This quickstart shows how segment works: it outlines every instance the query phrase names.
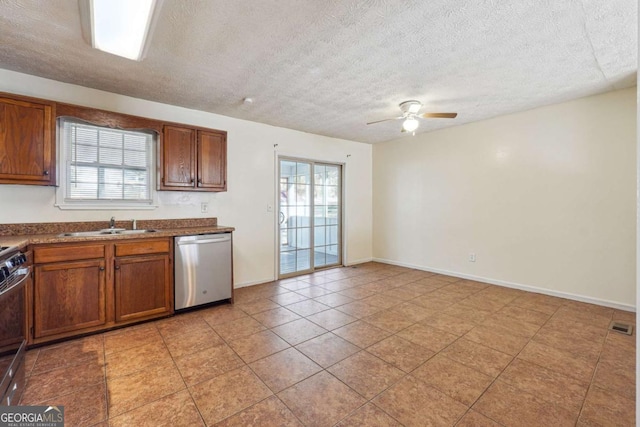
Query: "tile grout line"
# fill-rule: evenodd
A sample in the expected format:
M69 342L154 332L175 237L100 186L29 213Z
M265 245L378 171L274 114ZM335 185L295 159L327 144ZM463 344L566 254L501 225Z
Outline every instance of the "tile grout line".
M110 395L109 391L107 373L107 360L106 347L104 337L102 334L102 346L104 365L104 386L105 408L105 419L101 420L109 424L110 414L110 408L109 399Z
M579 411L577 421L579 421L583 413L585 407L586 401L592 388L597 387L594 383L595 377L597 373L600 363L605 343L606 345L606 340L608 336L613 331L608 331L602 343L600 350L598 354L598 358L594 369L592 373L590 381ZM610 322L612 321L613 317L613 313L612 311Z
M373 403L373 399L394 385L403 378L404 378L409 374L401 370L399 370L405 374L392 384L390 385L370 399L368 399L364 396L363 396L349 385L345 383L339 378L333 375L328 369L336 365L350 357L363 351L371 355L388 364L388 363L366 351L366 349L356 345L359 349L359 351L340 360L331 365L326 367L322 367L323 369L321 371L317 372L312 375L301 380L287 387L288 388L292 387L299 383L300 383L309 378L322 372L325 372L333 378L337 380L344 385L350 390L351 390L359 396L365 399L365 402L357 408L356 408L346 415L346 416L339 420L333 425L340 423L344 419L348 418L351 414L355 412L364 406L370 403L377 407L377 408L382 410L385 414L389 415L391 418L395 420L392 416L388 414L382 409ZM333 329L338 329L343 326L362 320L362 318L354 318L355 320L339 327ZM315 324L318 324L306 318L309 316L302 316L301 318L309 321ZM297 344L298 345L315 338L311 338L307 340ZM293 411L287 406L285 402L282 403L293 413ZM248 365L254 374L259 377L252 368ZM322 311L327 311L331 309L336 309L333 307L329 307L328 309ZM327 330L326 334L327 333L332 333L332 330ZM292 344L289 348L293 348L298 351ZM283 325L278 325L274 327L268 329L270 330L278 326L282 326ZM317 325L325 329L322 325ZM302 353L305 357L309 357ZM338 291L333 293L340 293ZM275 396L279 398L274 392ZM351 342L348 339L347 342ZM264 358L269 357L268 355ZM291 323L290 321L286 323ZM284 349L280 351L285 351ZM281 403L283 401L280 399ZM383 309L383 311L387 309ZM286 308L286 306L283 307ZM362 286L365 284L361 285ZM313 313L316 314L318 313ZM273 353L276 354L278 353ZM392 366L394 365L389 365Z
M202 414L200 409L197 404L190 388L185 379L183 374L178 367L175 361L173 354L169 351L165 337L159 329L158 332L164 345L167 349L168 352L176 369L182 380L185 385L185 388L194 405L199 416L203 426L207 425ZM179 393L182 390L179 390L171 394ZM205 321L206 324L213 330L209 324ZM145 404L146 405L152 402L150 402ZM155 401L162 399L161 398ZM168 396L172 394L166 395Z
M171 396L186 390L189 392L190 396L194 402L194 405L198 411L198 413L202 419L202 416L198 408L185 381L183 376L176 364L174 358L169 349L166 342L165 337L158 329L154 322L151 323L154 324L154 328L158 331L160 338L171 359L173 366L181 377L182 380L185 387L184 389L177 390L144 403L119 414L112 418L115 418L121 416L138 409L161 400L169 396ZM121 376L127 376L145 370L150 367L148 366ZM109 403L107 400L107 406L109 409ZM141 346L137 346L132 348L137 348ZM105 378L106 376L106 367L105 369ZM206 425L206 424L203 420L203 424ZM111 419L110 416L107 420ZM105 380L108 382L108 379Z
M326 367L320 366L321 370L286 387L289 388L294 386L317 374L324 372L341 383L358 396L364 399L364 403L336 422L338 423L354 414L369 403L393 419L393 417L373 402L377 397L384 393L425 364L434 357L440 354L445 350L466 336L469 331L467 331L445 346L410 371L406 372L402 370L403 375L383 389L370 399L368 399L339 378L332 374L329 369L349 358L357 354L364 352L374 357L391 366L395 366L371 353L366 349L385 339L394 337L403 338L398 335L403 331L413 326L420 324L425 318L418 321L414 321L409 325L397 331L393 332L389 336L375 342L367 347L362 347L334 333L335 330L347 326L356 322L363 321L364 323L373 327L378 327L365 320L370 317L381 313L392 311L399 306L405 304L414 304L424 310L432 311L428 308L415 303L416 298L427 295L437 290L463 281L465 279L459 279L452 282L445 282L443 286L428 291L414 296L408 300L404 300L395 305L384 307L378 307L380 310L370 315L359 317L352 316L353 320L336 328L328 329L307 317L330 310L336 310L346 315L350 315L339 310L340 306L348 304L352 302L360 301L365 304L369 304L366 299L383 293L381 290L375 291L370 295L363 298L357 298L350 297L352 301L336 306L327 305L327 308L317 313L313 313L305 316L295 313L301 317L298 320L304 319L322 328L328 330L323 334L330 333L341 338L354 345L358 348L357 352L337 361L331 365ZM345 277L337 278L327 282L323 281L315 286L312 282L309 287L297 289L321 288L327 283L343 280L347 283L359 282L357 285L346 287L340 290L328 290L327 288L328 293L317 297L309 297L303 294L299 294L294 290L287 289L286 293L297 293L306 299L299 301L312 301L322 304L321 302L315 300L315 298L333 294L342 295L340 292L356 289L382 281L387 280L392 280L394 276L405 274L401 272L392 275L376 275L375 270L361 272L361 275L356 274ZM265 292L261 292L265 295L253 300L247 301L247 305L254 302L258 303L262 301L270 301L279 306L251 314L241 308L237 308L248 317L265 327L264 331L269 331L277 336L289 345L286 348L260 358L250 363L259 361L282 352L289 349L293 349L300 352L295 346L311 340L318 337L313 337L306 340L295 345L290 344L275 332L272 330L278 327L293 322L294 320L270 327L253 317L256 313L257 314L278 308L284 308L290 311L286 306L275 301L280 294L272 294ZM457 425L464 417L472 411L473 407L497 381L519 356L526 346L534 340L545 326L549 324L562 307L572 307L566 302L554 308L554 312L539 326L537 331L532 336L528 338L526 344L514 356L508 355L512 357L507 365L499 372L491 382L483 391L467 408L467 409L456 422ZM222 341L221 345L226 345L241 362L243 365L228 372L244 367L248 367L250 372L270 391L270 395L224 418L226 419L244 411L257 405L273 396L287 408L298 421L302 422L285 403L264 382L248 363L244 361L234 349L229 344L234 340L228 341L220 336ZM595 376L600 365L602 356L606 342L607 334L600 347L595 367L591 375L591 379L585 396L582 400L582 405L578 414L577 420L579 420L586 402L586 397L593 388L597 388L594 383ZM102 349L104 364L104 378L106 406L106 420L110 420L109 413L109 400L107 370L107 365L106 342L102 334ZM183 375L177 365L176 360L172 353L169 351L173 366L178 371L191 399L195 404L195 400L191 392L191 388L187 385ZM489 287L487 285L485 288L475 291L452 303L454 305L469 299L473 296L478 294ZM513 303L517 297L505 304L495 311L489 310L491 314L485 317L485 320L499 313L506 307ZM430 277L436 276L433 273L432 275L415 279L390 289L391 290L400 288ZM124 414L161 399L174 394L180 393L182 390L177 391L166 395L152 401L139 406L119 415ZM41 355L39 349L29 373L34 370ZM356 279L365 275L371 275L376 278L368 282ZM196 317L202 319L213 332L219 336L211 324L204 319L202 315ZM198 414L203 423L204 419L199 407L195 405ZM166 339L164 335L160 333L163 344L168 350ZM517 305L513 305L522 309L538 311L534 309ZM470 322L474 324L472 330L483 324L482 323ZM530 362L545 369L550 369L535 362ZM437 387L426 384L429 386L447 395ZM470 309L484 310L483 308L470 306ZM441 312L440 309L430 314L434 315ZM433 328L442 332L449 332L439 328ZM516 317L504 314L517 320L522 320ZM306 354L302 353L303 356L313 361ZM499 351L491 347L487 347L495 351ZM477 372L481 372L474 368L470 368ZM272 284L279 286L277 281ZM356 296L363 294L355 292ZM236 320L232 319L227 322L233 322ZM391 332L383 328L382 328L386 332ZM555 369L551 371L558 373ZM255 335L253 333L246 336ZM224 374L215 375L216 377ZM429 327L434 327L427 325L423 325ZM532 394L531 393L524 391L528 394Z
M403 371L401 368L400 370L404 375L397 380L392 384L382 390L372 398L367 400L361 407L369 403L373 405L395 420L396 419L374 403L373 401L376 397L380 395L392 387L403 379L411 375L411 373L418 369L450 345L457 341L465 335L461 335L449 344L436 352L431 356L427 360L420 364L409 372ZM393 308L406 303L410 303L417 298L423 295L427 295L427 294L436 290L447 286L451 284L459 282L458 280L453 282L447 283L443 286L435 289L429 292L424 293L398 303L388 307L384 307L378 312L371 315L362 317L357 321L363 321L368 324L374 327L378 327L366 321L366 318L382 312L389 311L394 311ZM391 335L378 341L379 342L385 339L395 336L401 339L404 339L397 334L419 323L421 321L417 321L397 331L393 332L383 329L382 330L386 332L391 332ZM334 376L327 370L331 367L341 362L342 360L337 362L329 367L325 368L328 374L330 374L359 395L360 396L365 398L367 397L363 396L358 392L338 378ZM367 351L366 348L370 347L376 343L369 346L365 348L361 348L360 352L364 351L365 352L379 359L384 363L389 364L389 363L381 359L377 356ZM456 422L456 425L466 414L471 409L470 405L465 412ZM442 393L446 395L448 394L431 385L427 384L427 386L432 387ZM472 295L474 295L482 291L482 289L472 293L463 299L467 298ZM411 283L414 283L419 280L409 282L406 284L399 286L394 289L404 286ZM351 412L351 413L355 412L360 408L358 408ZM358 300L366 299L368 297L357 299ZM350 414L343 418L344 419L348 418ZM464 406L468 406L462 402L461 402ZM364 286L367 284L363 284L359 286ZM419 306L423 309L425 307ZM373 294L379 294L378 292ZM394 366L391 363L390 366ZM346 358L353 356L352 355Z
M38 355L31 370L31 374L27 377L25 371L25 382L23 392L18 403L22 405L23 403L24 393L26 392L28 383L33 380L33 376L38 376L50 374L51 372L58 371L65 369L69 369L74 367L88 365L93 362L89 360L84 360L78 363L73 363L56 367L40 372L34 374L33 372L36 367L36 363L42 358L41 351L44 347L37 347ZM44 404L48 401L68 396L75 393L79 390L85 389L100 384L100 382L94 382L96 383L84 384L78 389L70 389L69 391L62 394L56 394L44 400L38 400L34 402L30 402L29 405L40 404ZM55 349L60 347L71 346L72 341L64 341L66 342L57 343L51 348ZM96 337L99 335L86 335L88 336L79 337L78 340L83 340L92 337ZM103 372L106 372L104 362L102 365Z
M395 336L396 338L405 339L397 335L401 332L419 323L419 321L411 324L397 331L393 332L380 328L378 328L386 332L390 332L392 334L364 348L361 348L360 352L365 352L380 360L384 363L388 364L400 370L403 374L403 376L399 378L387 387L382 390L358 408L351 412L352 413L356 412L359 409L369 403L373 405L382 411L387 415L396 421L400 422L382 408L377 405L372 401L376 398L407 377L413 372L425 364L434 357L447 347L445 347L440 350L432 355L426 360L413 369L411 371L407 372L380 358L376 355L367 351L367 347L368 348L384 340ZM384 308L380 311L369 316L365 316L357 320L362 321L374 327L378 327L375 325L373 325L365 320L366 318L382 312L391 310L395 307L402 304L410 302L419 296L417 296L408 300L404 300L392 306ZM367 398L362 395L340 379L332 375L331 372L327 372L332 376L340 381L355 392L362 397L366 399ZM434 387L433 388L446 395L447 394L443 392ZM348 418L349 414L344 418L336 423ZM465 415L463 414L461 418L455 422L457 423ZM333 366L341 362L339 361L330 366ZM458 339L462 337L458 337L454 342L458 340ZM432 387L431 385L427 384L427 386ZM409 282L414 284L415 282ZM422 346L420 347L427 348ZM400 287L405 285L401 285Z
M486 392L498 379L504 372L517 358L517 357L526 346L526 344L515 356L507 355L511 357L512 357L511 361L497 374L491 382L473 402L469 405L467 410L462 416L456 423L457 425L473 408L473 407L481 398ZM458 341L463 338L467 334L465 333L452 342L431 357L435 357L435 355L440 354L440 353L456 343ZM473 410L497 423L502 425L502 424L490 417L474 409ZM470 367L466 366L468 368L486 375L485 373L477 370L477 369ZM503 308L510 303L507 303L497 311L492 313L495 314ZM474 322L471 322L475 324L475 326L471 330L467 331L467 333L472 330L479 325ZM504 354L507 354L495 349L488 347L486 348L491 348L492 350L497 351ZM545 323L549 321L553 315L552 316L551 314ZM532 336L527 343L528 344L533 338ZM444 393L442 390L440 390L436 387L433 387L438 390ZM421 366L427 363L428 361L425 362L419 366ZM544 324L537 329L540 330ZM459 402L459 400L455 399L453 400L455 400ZM453 304L457 304L459 302L457 302ZM414 371L418 369L417 367ZM463 298L463 300L465 299L467 298ZM443 356L446 357L448 356ZM467 365L462 365L465 366Z
M540 331L551 319L557 312L560 307L560 305L549 317L545 323L541 325L536 333L531 337L527 343L512 359L502 370L495 378L487 388L481 394L474 402L470 408L471 409L486 392L498 379L504 372L517 359L520 354L526 347L535 337ZM534 362L530 362L545 369L549 369L558 374L558 372L544 366L542 366ZM521 388L511 385L516 388L522 392L537 397L526 391L521 389ZM477 412L490 419L497 422L497 421L490 417L476 410ZM579 421L579 413L575 422ZM548 402L550 403L556 406L552 402ZM510 385L512 384L506 383Z
M260 403L272 396L282 403L291 413L303 426L305 424L299 418L293 411L292 409L288 407L284 401L277 395L277 393L272 390L262 379L253 369L248 363L246 365L256 377L271 393L271 395L253 404L246 408L242 409L234 414L230 415L230 417L242 412L250 408L255 406ZM309 378L314 375L304 378L288 387L287 388L291 387ZM272 354L276 354L284 351L288 349L284 349L280 351ZM288 348L293 348L292 346ZM257 360L262 360L261 358ZM285 390L280 390L283 391Z
M271 393L271 395L266 397L265 398L253 403L253 404L234 413L228 416L223 419L216 422L216 424L236 415L246 410L251 408L264 401L272 396L276 397L291 413L295 418L303 424L295 414L291 410L277 395L271 388L266 385L262 379L253 369L236 351L232 346L231 348L230 342L221 337L224 340L224 344L228 346L243 364L243 366L239 367L213 377L211 379L218 377L232 371L240 369L247 367L253 374ZM251 362L253 363L266 358L270 356L284 351L290 348L296 348L283 339L289 346L287 348L263 357ZM202 420L204 425L206 426L206 424L198 406L195 402L195 400L192 395L189 386L187 387L194 403ZM265 326L251 315L246 312L240 308L246 315ZM275 334L276 333L270 330L272 329L267 327L268 328L264 329L270 331ZM213 326L206 322L212 330L213 330ZM276 302L281 308L285 308L282 306ZM223 322L219 324L229 323L227 322ZM300 382L305 380L306 378L299 381ZM247 336L255 335L256 334L251 334ZM233 319L228 322L234 321ZM204 382L210 380L205 380Z

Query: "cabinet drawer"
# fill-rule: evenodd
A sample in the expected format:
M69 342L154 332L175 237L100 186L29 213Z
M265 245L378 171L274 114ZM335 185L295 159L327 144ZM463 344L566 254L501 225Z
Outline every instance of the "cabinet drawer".
M44 247L35 247L33 251L34 253L34 262L38 264L65 261L74 261L99 258L104 258L105 254L105 244L84 244L82 245L48 246Z
M170 242L167 238L162 240L150 240L135 242L130 242L116 243L115 248L115 255L119 257L122 256L137 255L159 253L168 253L170 250Z

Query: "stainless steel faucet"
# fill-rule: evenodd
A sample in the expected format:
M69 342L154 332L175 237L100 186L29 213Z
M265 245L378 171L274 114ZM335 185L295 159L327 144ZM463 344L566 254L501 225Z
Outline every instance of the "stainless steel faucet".
M116 217L112 216L109 223L109 227L110 229L114 229L115 227L115 218Z

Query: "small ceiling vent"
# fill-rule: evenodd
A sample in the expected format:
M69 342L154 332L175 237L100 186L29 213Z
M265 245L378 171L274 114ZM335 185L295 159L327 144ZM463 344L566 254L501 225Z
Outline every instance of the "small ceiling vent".
M612 321L609 327L610 330L618 332L624 334L628 335L632 335L633 331L633 325Z

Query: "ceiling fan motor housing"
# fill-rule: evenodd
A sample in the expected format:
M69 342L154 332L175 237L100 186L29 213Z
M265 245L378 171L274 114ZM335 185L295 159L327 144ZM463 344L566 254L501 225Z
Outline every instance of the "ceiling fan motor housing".
M399 104L399 106L401 110L404 114L413 115L417 114L420 109L421 109L422 105L423 104L419 101L415 100L409 100L403 102Z

